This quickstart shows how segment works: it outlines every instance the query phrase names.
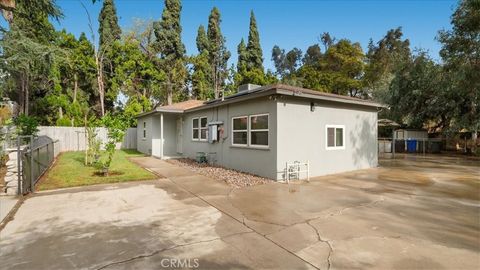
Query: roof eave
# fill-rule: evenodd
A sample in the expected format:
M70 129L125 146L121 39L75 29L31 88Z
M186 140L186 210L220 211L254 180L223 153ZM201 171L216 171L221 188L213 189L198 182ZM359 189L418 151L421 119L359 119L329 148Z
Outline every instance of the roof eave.
M138 118L146 116L153 114L162 113L175 113L179 114L184 112L184 110L178 109L164 109L159 108L146 112L136 115L136 118Z
M265 90L253 92L245 95L241 95L231 99L225 99L225 100L212 103L208 103L204 105L197 107L185 110L184 112L191 112L216 107L239 102L256 98L261 97L267 96L274 93L274 89L263 89Z
M281 95L292 96L307 98L319 100L323 100L342 103L360 105L362 106L366 106L378 108L386 108L386 106L382 104L373 102L367 102L360 100L357 101L355 100L338 98L334 97L325 96L317 95L301 92L296 92L291 90L287 90L280 88L276 88L276 93Z

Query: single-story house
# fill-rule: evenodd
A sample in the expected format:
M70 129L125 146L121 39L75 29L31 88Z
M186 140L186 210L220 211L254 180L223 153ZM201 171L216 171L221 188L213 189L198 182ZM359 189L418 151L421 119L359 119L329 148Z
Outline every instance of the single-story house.
M285 179L285 164L296 162L308 162L310 176L317 176L373 167L378 165L377 136L377 112L383 105L365 100L279 84L264 86L248 85L240 86L237 94L210 101L191 100L166 106L160 106L151 111L138 115L137 151L163 159L175 157L197 158L199 154L205 154L209 160L221 166L277 180Z

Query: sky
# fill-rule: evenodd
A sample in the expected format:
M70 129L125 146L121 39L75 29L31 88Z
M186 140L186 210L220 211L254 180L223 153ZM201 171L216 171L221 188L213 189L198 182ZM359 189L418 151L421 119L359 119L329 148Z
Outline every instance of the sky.
M365 51L371 37L375 43L384 36L389 29L402 27L405 38L409 39L413 48L427 49L434 60L441 60L438 53L442 45L434 39L440 29L450 29L450 17L458 1L440 0L366 1L356 0L332 1L310 0L209 0L182 0L181 22L183 29L182 36L188 55L197 54L195 41L198 27L201 23L206 27L210 10L215 6L219 8L222 18L221 30L226 38L226 47L232 54L230 64L237 62L236 48L242 37L246 40L248 36L250 10L254 11L259 31L265 67L273 70L273 64L271 60L271 50L275 44L287 50L297 47L305 52L308 46L319 42L319 36L324 32L328 32L338 39L343 38L360 43ZM82 31L90 35L87 15L80 2L86 6L92 18L94 30L98 29L98 17L103 1L97 1L94 5L91 0L56 0L66 16L54 25L58 29L64 28L78 37ZM135 19L160 19L163 6L163 0L115 0L120 26L126 29L131 28Z

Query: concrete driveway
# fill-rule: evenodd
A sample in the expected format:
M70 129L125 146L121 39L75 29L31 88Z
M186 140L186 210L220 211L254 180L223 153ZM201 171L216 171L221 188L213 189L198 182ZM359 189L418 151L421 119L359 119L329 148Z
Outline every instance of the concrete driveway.
M276 183L239 189L233 189L221 182L197 175L187 170L153 158L136 158L135 162L167 178L152 181L96 186L39 193L25 201L11 222L1 231L0 260L3 269L151 269L174 268L234 269L480 269L480 162L434 156L425 158L406 158L398 160L383 160L380 168L316 178L309 183L283 184Z

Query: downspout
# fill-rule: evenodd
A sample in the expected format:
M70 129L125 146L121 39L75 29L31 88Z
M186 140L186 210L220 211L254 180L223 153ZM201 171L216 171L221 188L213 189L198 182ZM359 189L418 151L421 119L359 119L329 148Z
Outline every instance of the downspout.
M164 134L163 129L164 131L163 118L163 113L161 113L160 118L160 130L161 128L160 137L160 143L161 141L160 150L160 158L163 159L164 157Z

